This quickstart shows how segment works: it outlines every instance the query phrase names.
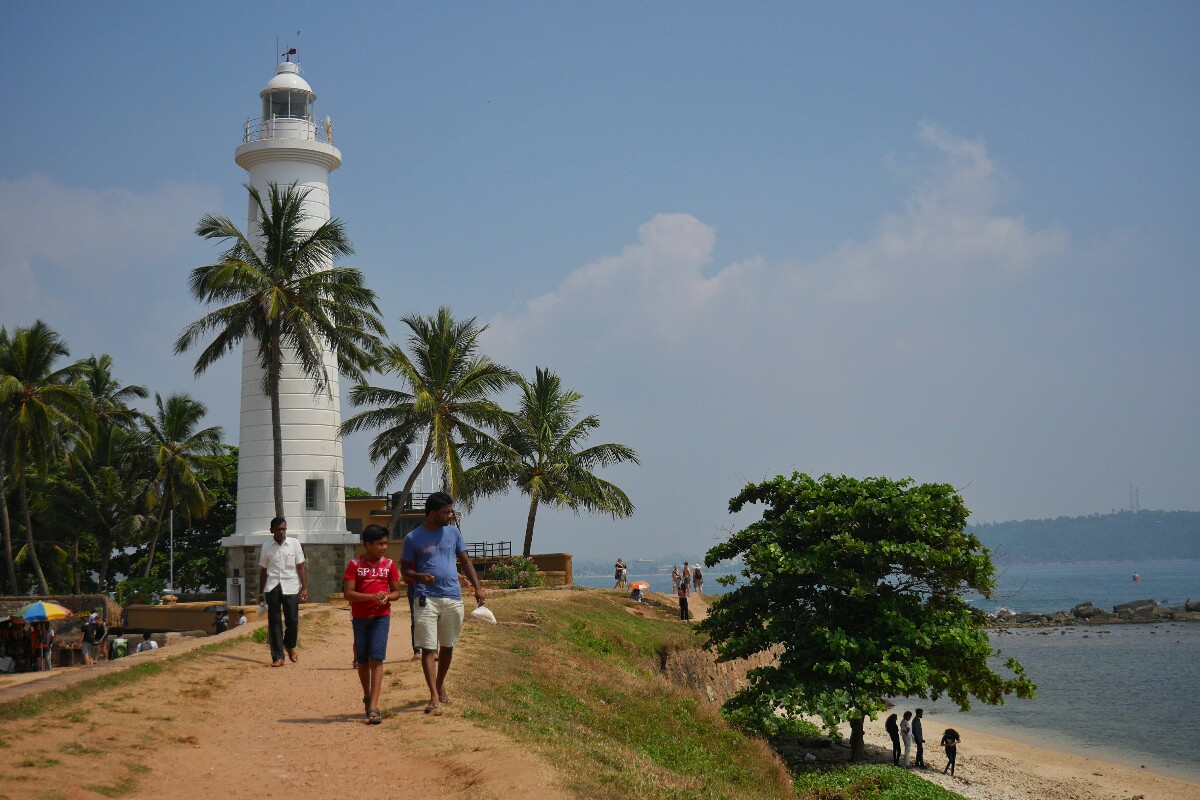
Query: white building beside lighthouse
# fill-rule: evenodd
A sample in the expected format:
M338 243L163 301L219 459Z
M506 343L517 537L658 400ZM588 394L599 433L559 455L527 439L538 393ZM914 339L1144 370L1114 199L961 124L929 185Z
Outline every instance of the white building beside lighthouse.
M342 570L353 554L358 537L346 530L342 445L337 433L340 423L339 376L334 356L326 355L329 392L314 393L314 385L294 363L285 363L279 388L283 455L283 501L289 536L299 539L305 551L311 600L322 600L326 594L340 592ZM261 93L261 117L246 119L242 143L235 151L235 162L248 172L248 181L266 199L270 183L285 187L295 184L308 192L304 205L307 226L313 230L330 219L329 174L343 164L340 151L333 146L331 121L318 122L314 110L316 95L300 74L300 64L284 61ZM222 540L228 563L227 596L230 604L255 603L259 589L257 559L260 546L270 538L269 522L275 515L273 487L273 440L269 397L263 391L263 373L253 341L243 342L236 527L233 535ZM252 236L259 230L258 207L250 200L246 233Z

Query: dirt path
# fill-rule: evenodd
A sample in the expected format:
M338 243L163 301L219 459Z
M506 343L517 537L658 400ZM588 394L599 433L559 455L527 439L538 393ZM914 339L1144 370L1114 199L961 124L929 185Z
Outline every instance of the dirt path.
M441 718L422 714L427 695L418 662L389 661L381 706L385 719L379 727L364 724L357 673L351 669L352 638L348 610L331 608L306 613L301 624L299 663L271 669L266 647L244 636L228 647L171 661L169 671L96 693L77 707L52 710L30 719L0 724L0 798L89 798L104 797L209 799L278 797L295 799L359 797L365 770L381 779L380 792L430 793L449 798L569 797L548 766L500 735L477 728L452 705ZM408 659L408 608L401 609L393 617L389 651L393 658ZM469 636L456 649L456 659L472 658ZM168 659L172 647L147 658ZM453 670L447 687L453 697Z

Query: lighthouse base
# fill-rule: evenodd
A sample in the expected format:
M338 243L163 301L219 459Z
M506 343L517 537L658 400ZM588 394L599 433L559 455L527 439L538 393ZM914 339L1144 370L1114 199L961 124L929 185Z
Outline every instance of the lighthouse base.
M322 541L300 541L304 551L309 602L324 602L329 594L342 594L342 579L347 563L355 557L355 549L360 537L351 533L340 535L324 534L317 537ZM221 541L226 550L227 568L227 586L232 586L228 602L233 603L238 599L244 604L256 604L262 589L259 585L259 558L262 545L271 539L269 535L260 536L233 536Z

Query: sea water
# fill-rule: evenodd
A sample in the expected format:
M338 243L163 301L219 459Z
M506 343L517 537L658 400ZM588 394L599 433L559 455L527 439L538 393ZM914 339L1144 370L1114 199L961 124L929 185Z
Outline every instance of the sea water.
M935 744L944 728L961 725L1030 743L1200 780L1200 622L1021 629L993 633L991 640L1004 656L1017 658L1038 688L1037 697L1028 701L1011 698L996 708L974 702L970 711L962 714L948 700L899 699L899 709L926 708L926 738ZM1200 561L1097 564L1014 565L997 567L997 592L989 599L968 595L971 604L993 613L1003 606L1014 611L1055 612L1088 601L1106 610L1119 603L1148 597L1164 605L1180 605L1189 599L1200 599ZM670 574L630 575L630 580L648 580L653 591L671 592ZM579 585L612 589L612 576L576 577ZM714 580L724 571L705 571L705 595L729 591ZM964 742L962 757L966 759L969 743Z
M938 742L944 729L960 722L963 726L1032 744L1150 769L1200 781L1200 622L1176 622L1081 627L1011 629L1008 633L992 632L991 643L1002 652L992 665L1003 676L1002 660L1015 657L1038 688L1034 700L1007 699L1003 705L989 706L974 701L970 711L960 712L951 700L896 699L897 711L925 708L927 744ZM935 763L942 757L936 746L928 761ZM965 740L959 758L970 751Z

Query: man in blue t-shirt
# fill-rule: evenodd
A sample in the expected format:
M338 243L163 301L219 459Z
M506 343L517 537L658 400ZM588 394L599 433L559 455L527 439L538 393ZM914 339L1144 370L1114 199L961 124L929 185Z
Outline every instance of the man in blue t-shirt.
M441 705L450 703L444 684L464 617L464 610L456 564L460 564L474 589L476 601L481 606L485 603L486 595L468 555L461 531L452 524L455 520L452 497L443 492L435 492L426 499L426 521L405 536L401 556L401 573L403 578L414 581L417 596L414 611L416 642L422 653L422 667L430 693L430 700L425 709L426 714L441 714Z

